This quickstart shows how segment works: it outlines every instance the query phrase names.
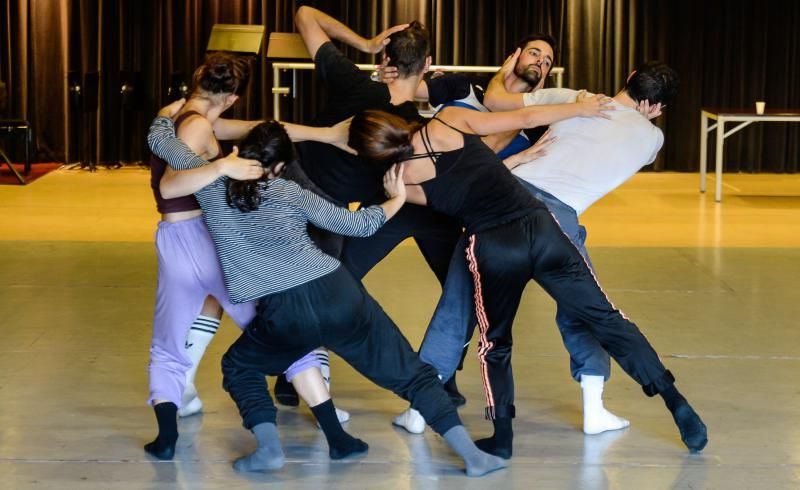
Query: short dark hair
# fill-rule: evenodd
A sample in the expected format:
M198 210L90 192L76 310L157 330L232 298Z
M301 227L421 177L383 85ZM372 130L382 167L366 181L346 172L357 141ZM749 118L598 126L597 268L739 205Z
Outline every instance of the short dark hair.
M554 55L553 63L555 63L555 59L557 52L557 43L556 39L552 36L548 34L542 33L532 33L517 42L515 49L524 49L528 43L539 40L543 41L550 45L550 46L553 51L553 57Z
M239 157L260 161L265 170L273 171L278 164L284 163L284 168L296 160L296 152L293 144L283 125L276 121L266 121L253 128L240 144ZM244 212L257 210L261 203L260 183L266 180L266 175L260 179L242 181L230 179L226 179L226 196L227 204Z
M192 82L192 91L200 89L213 94L219 94L224 93L241 95L247 86L250 76L250 64L246 58L228 53L222 52L215 52L208 55L203 64L194 72Z
M649 61L638 66L633 74L627 82L624 88L628 95L636 102L647 100L652 104L660 103L665 104L669 102L674 98L678 91L679 85L679 78L676 71L664 63L659 61Z
M385 54L390 58L389 65L397 67L399 76L403 78L413 75L419 74L425 66L426 59L430 51L429 33L426 27L418 21L413 21L407 28L390 36L390 42L386 45Z

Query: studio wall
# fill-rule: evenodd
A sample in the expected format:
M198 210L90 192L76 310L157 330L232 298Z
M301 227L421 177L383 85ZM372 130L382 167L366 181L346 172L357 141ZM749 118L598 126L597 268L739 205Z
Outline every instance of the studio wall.
M701 106L750 107L755 100L766 100L769 107L800 108L800 91L800 3L771 0L541 0L515 1L499 0L329 1L247 0L4 0L0 20L0 78L9 86L9 117L26 117L35 125L38 160L74 161L87 157L102 163L140 161L145 157L144 132L156 109L170 98L169 89L177 77L187 79L202 60L211 27L216 23L245 23L265 25L267 33L293 31L293 13L303 3L322 9L367 36L395 24L419 18L431 28L435 64L500 64L517 39L532 31L550 32L559 40L557 64L566 67L566 86L613 94L638 62L659 58L676 68L681 76L681 93L658 123L665 131L665 147L654 165L656 169L694 171L698 166L699 112ZM797 172L800 161L800 129L796 125L762 124L748 128L726 142L727 171ZM268 117L272 112L272 71L263 56L254 63L254 77L247 95L230 116L246 118ZM323 96L309 73L298 76L298 97L284 100L284 113L301 122L311 117ZM78 101L69 91L70 77L89 88L96 73L97 93ZM370 63L372 57L346 50L357 62Z

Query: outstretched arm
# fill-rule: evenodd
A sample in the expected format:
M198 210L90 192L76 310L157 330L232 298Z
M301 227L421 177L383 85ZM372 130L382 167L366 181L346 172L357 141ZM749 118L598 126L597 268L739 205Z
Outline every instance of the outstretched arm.
M348 27L332 17L317 9L303 5L297 11L295 17L295 24L303 39L307 49L312 59L316 59L316 53L320 46L333 39L338 40L365 53L379 53L388 42L391 34L406 28L408 24L398 25L384 31L371 39L367 39L357 34Z
M281 122L293 142L308 141L315 141L330 144L354 155L355 151L347 145L347 141L349 133L349 129L352 118L349 118L330 127L317 127L307 126L290 123Z
M576 103L541 106L533 106L506 112L481 112L455 107L447 107L436 116L464 132L483 135L548 125L566 119L574 117L609 117L603 113L614 108L608 105L612 100L604 95L600 94L592 97L579 98Z
M265 121L261 120L250 121L244 120L226 119L218 118L212 125L214 134L216 139L226 141L243 139L255 126Z
M388 220L392 218L402 206L406 199L405 185L403 183L403 165L393 165L384 176L384 186L388 199L380 205L363 208L356 211L351 211L344 207L337 206L310 191L298 188L297 206L302 210L309 221L319 227L345 236L364 237L371 236Z

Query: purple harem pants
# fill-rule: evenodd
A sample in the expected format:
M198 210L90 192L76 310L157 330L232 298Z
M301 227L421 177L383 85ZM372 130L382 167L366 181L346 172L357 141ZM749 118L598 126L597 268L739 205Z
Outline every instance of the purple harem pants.
M158 263L158 277L155 309L150 354L149 374L150 394L148 403L152 404L154 400L168 400L180 408L187 371L193 366L185 353L185 344L191 325L200 312L207 296L213 296L218 300L224 310L241 329L245 328L255 316L255 302L233 304L229 299L216 250L202 216L172 223L163 221L159 223L155 238ZM306 355L288 368L286 374L289 380L306 369L321 366L313 352Z

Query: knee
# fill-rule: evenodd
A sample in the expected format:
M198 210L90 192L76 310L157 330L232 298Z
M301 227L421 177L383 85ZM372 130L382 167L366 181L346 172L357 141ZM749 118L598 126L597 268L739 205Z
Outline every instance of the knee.
M150 363L152 368L153 365L179 371L184 371L190 369L192 366L192 361L181 352L180 353L172 349L166 349L158 345L152 345L150 351Z
M229 388L231 381L235 376L236 364L232 358L229 351L225 353L222 357L221 362L221 367L223 378L223 387L226 391L230 391Z

